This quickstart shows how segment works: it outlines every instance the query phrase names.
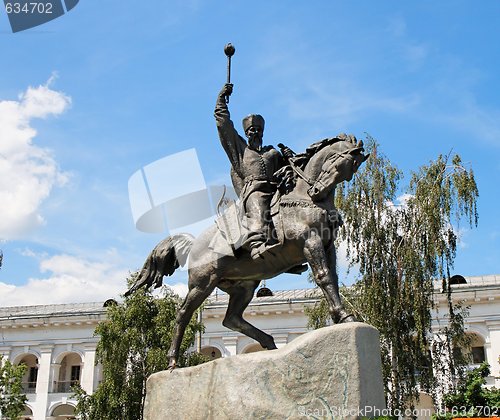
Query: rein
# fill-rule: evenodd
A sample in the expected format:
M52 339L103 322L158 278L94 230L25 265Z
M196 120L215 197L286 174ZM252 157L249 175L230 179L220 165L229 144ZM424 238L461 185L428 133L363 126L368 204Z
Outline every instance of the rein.
M293 161L289 160L289 164L294 172L301 178L309 185L311 186L314 184L307 176L303 171L302 169L295 165L295 164Z
M310 186L313 187L316 181L311 181L311 179L305 174L303 170L299 167L291 160L289 160L289 163L293 171ZM348 153L350 152L342 152L333 152L335 153L326 160L331 160L332 164L336 162L337 161L339 157L352 157L352 154ZM320 178L322 174L326 171L328 171L329 167L327 170L321 172L319 176L316 178Z

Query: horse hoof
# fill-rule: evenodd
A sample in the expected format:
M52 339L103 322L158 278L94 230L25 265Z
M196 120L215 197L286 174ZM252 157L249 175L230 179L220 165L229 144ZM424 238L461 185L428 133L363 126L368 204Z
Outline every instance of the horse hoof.
M261 343L262 347L263 347L268 350L273 350L277 349L277 347L275 343L273 338L270 336L269 336L267 341L266 339L266 344L262 345Z
M338 324L350 322L356 322L356 320L353 315L340 308L336 308L331 311L332 315L332 319L334 322L334 324Z
M169 364L167 368L168 371L172 372L177 366L177 364L175 360L170 360Z
M339 321L338 323L345 323L352 322L356 322L356 321L355 317L351 314L345 314Z

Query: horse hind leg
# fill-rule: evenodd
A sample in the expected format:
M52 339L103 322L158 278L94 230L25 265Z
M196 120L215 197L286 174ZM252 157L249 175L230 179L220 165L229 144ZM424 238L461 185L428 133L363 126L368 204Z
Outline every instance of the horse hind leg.
M243 281L224 287L218 286L229 294L229 302L225 317L223 321L223 325L228 328L235 331L240 332L245 335L258 341L262 347L270 350L277 349L276 345L272 336L255 327L243 318L243 313L252 299L255 291L261 281Z
M211 281L200 281L197 286L192 287L188 292L176 316L176 323L170 348L168 353L169 361L168 369L171 370L176 367L181 345L185 330L191 319L194 313L202 304L215 288L215 282Z

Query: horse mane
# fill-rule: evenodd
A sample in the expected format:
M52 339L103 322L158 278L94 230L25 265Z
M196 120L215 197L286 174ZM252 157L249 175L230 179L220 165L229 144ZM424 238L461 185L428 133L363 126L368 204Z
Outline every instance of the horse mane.
M305 152L298 154L292 158L294 164L302 169L304 169L307 164L312 157L321 150L326 147L335 143L342 141L348 141L356 145L357 141L356 136L349 134L341 133L335 137L327 138L314 143L307 147Z

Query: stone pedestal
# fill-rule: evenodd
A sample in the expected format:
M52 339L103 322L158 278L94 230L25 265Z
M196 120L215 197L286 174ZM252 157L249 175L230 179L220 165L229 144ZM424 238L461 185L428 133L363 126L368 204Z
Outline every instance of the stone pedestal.
M362 323L349 323L324 328L304 334L285 346L277 350L246 354L220 359L198 366L153 374L148 380L144 416L144 420L183 419L297 419L301 418L352 419L384 414L377 411L385 408L380 355L379 337L377 329Z

